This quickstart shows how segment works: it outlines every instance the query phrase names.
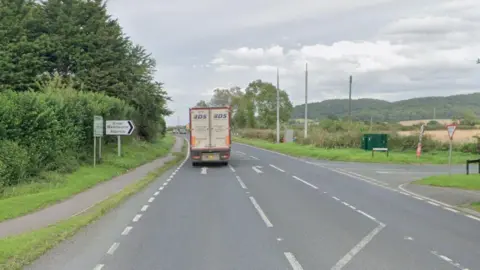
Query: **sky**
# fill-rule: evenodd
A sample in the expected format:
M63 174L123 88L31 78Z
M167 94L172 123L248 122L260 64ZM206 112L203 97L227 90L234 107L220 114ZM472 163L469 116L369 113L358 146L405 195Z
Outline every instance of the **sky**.
M475 64L480 55L480 0L312 0L175 0L109 0L107 4L108 11L113 17L118 19L125 33L135 42L145 47L157 61L156 79L162 82L172 100L168 106L175 113L166 119L168 125L185 125L188 121L188 109L202 99L209 100L214 88L227 88L233 86L246 87L250 81L259 79L276 84L276 69L280 74L280 88L287 92L295 106L305 102L305 67L308 62L308 101L313 102L337 98L348 98L349 76L353 76L352 98L375 98L393 101L426 96L443 96L476 92L480 87L480 65Z

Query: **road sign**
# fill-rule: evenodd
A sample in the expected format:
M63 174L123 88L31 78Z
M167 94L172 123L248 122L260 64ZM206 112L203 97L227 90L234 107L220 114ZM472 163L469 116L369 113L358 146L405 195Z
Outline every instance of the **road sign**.
M130 120L108 120L110 121L106 121L106 134L109 135L115 135L119 136L124 135L131 135L135 128L134 123Z
M94 116L94 137L102 137L104 134L104 126L103 117L101 116Z
M449 124L451 125L447 125L447 128L448 134L450 138L451 141L453 138L454 133L456 129L456 124Z

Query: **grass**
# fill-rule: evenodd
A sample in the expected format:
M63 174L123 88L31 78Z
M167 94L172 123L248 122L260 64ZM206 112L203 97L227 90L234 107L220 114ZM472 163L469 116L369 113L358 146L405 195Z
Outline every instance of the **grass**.
M88 211L82 214L48 227L38 230L15 236L8 237L0 240L0 269L7 270L12 270L21 269L25 266L31 263L50 249L62 241L72 236L82 228L96 220L121 203L127 198L140 191L156 179L160 175L182 161L185 157L186 147L184 146L182 153L174 153L177 157L154 172L151 173L138 182L130 185L120 192L99 203Z
M464 189L471 190L480 190L480 174L472 174L468 175L464 174L455 174L450 176L448 175L439 175L427 177L413 182L413 183L421 185L427 185L439 187L447 187Z
M169 153L175 141L174 136L168 135L166 137L153 143L149 143L142 141L132 140L131 143L124 145L122 151L122 157L118 157L114 148L106 148L104 151L101 164L97 164L95 168L91 165L84 165L74 172L70 174L66 174L62 175L54 172L50 172L43 175L43 181L7 188L0 196L0 222L9 219L15 218L38 210L66 199L74 195L105 181L109 180L116 176L120 175L131 169L139 166Z
M448 152L439 151L435 152L423 153L420 159L416 158L415 151L403 152L395 152L391 151L388 158L385 153L376 152L372 158L371 151L366 151L359 149L328 149L311 146L292 143L284 143L278 144L256 139L248 139L236 137L233 140L237 142L275 151L294 156L301 157L306 157L329 160L374 163L412 164L448 164ZM467 159L479 159L476 155L458 152L454 152L452 155L452 164L464 164Z

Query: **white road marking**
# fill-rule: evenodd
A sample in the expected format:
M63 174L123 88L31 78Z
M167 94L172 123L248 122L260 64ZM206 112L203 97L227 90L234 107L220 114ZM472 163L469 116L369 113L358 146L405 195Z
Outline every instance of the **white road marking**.
M141 209L142 212L144 212L148 209L149 205L144 205Z
M372 216L360 210L357 210L357 212L369 218L370 219L374 220L375 222L376 220L377 219Z
M164 186L168 185L168 182L164 182L166 183L163 183L163 187Z
M431 198L426 197L421 195L414 192L412 192L404 188L406 187L403 187L409 183L405 183L398 186L399 189L413 197L417 197L429 200L439 204L443 206L452 208L454 207L450 205Z
M243 189L247 189L246 185L244 183L239 176L236 176L237 179Z
M340 199L334 196L332 196L332 198L338 201L340 201Z
M92 269L94 270L101 270L104 266L104 264L98 264L95 266L96 267Z
M468 217L475 220L480 221L480 218L472 215L465 215Z
M176 172L174 172L173 171L172 176L176 175Z
M277 238L277 241L282 241L284 239L280 238Z
M257 160L258 160L260 159L254 156L250 156L250 158Z
M413 237L407 236L403 238L405 239L403 240L407 240L412 241L414 240Z
M351 205L346 202L343 202L342 200L342 204L344 204L345 206L349 206Z
M284 252L285 257L286 257L293 269L294 270L303 270L302 266L300 264L292 253L288 252Z
M273 227L273 225L270 221L266 215L260 207L256 201L251 195L249 198L257 211L268 228L269 227Z
M438 204L430 201L426 202L428 203L435 206L441 206Z
M148 202L151 203L156 199L154 197L150 197L152 198L149 198Z
M258 168L256 167L258 166L252 166L252 168L255 172L259 174L263 173L263 171L262 171Z
M159 195L159 191L156 191L154 194L154 196L158 196Z
M121 234L121 235L125 235L124 236L129 234L130 230L131 231L133 227L129 226L127 226Z
M411 196L411 195L405 192L401 191L398 193L400 193L407 196Z
M235 170L229 163L229 167L232 172L235 172Z
M112 255L113 255L114 251L115 252L119 245L120 244L116 242L114 243L113 243L107 252L107 254Z
M420 197L413 196L413 198L414 198L418 200L423 201L424 199Z
M356 207L355 207L351 205L347 206L351 208L351 209L356 210Z
M161 190L165 189L164 188L164 186L162 186L158 189Z
M268 165L275 169L281 172L286 172L284 170L275 166L271 164Z
M243 155L248 155L245 153L240 151L236 151L237 153Z
M201 172L201 174L207 174L207 167L202 167Z
M296 176L292 176L293 178L311 187L315 189L318 189L318 187L300 178Z
M142 216L141 214L137 214L133 219L132 221L134 222L138 222Z
M327 194L327 192L322 192L325 194Z
M338 261L336 265L331 268L333 270L339 270L346 266L358 252L359 252L373 239L375 235L379 233L385 226L383 223L380 223L378 227L377 227L366 236L355 246L341 259Z
M443 207L444 209L455 213L458 213L460 211L447 207Z
M444 255L439 254L437 251L431 251L431 253L440 259L444 261L457 268L457 269L468 270L468 268L463 267L463 266L459 264L461 263L455 262L450 258Z
M168 177L167 182L169 182L173 179L171 178L169 178Z

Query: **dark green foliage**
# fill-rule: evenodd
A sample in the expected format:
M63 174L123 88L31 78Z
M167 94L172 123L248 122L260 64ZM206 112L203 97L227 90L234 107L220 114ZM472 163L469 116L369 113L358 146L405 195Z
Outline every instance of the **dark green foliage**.
M73 171L81 161L90 160L92 151L93 115L102 115L105 120L132 119L136 126L135 136L147 140L153 140L166 132L164 116L171 114L167 107L168 96L161 83L154 80L156 61L140 46L134 43L123 33L119 23L108 15L105 0L1 0L0 5L0 152L0 187L19 183L46 170L65 172ZM104 142L113 139L106 137Z
M475 116L480 114L480 93L458 95L443 97L429 97L417 98L395 102L390 102L382 100L370 99L364 99L352 100L352 119L357 120L370 121L371 117L375 121L392 121L415 120L432 119L434 115L434 108L436 119L451 119L455 118L464 119L465 125L473 125ZM336 117L342 118L348 115L348 99L327 100L316 103L312 103L308 105L308 115L310 119L320 119ZM294 107L292 118L304 118L304 105L299 105Z

